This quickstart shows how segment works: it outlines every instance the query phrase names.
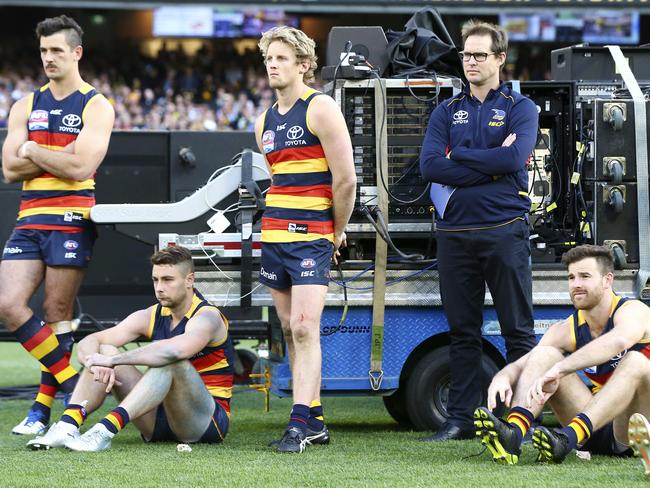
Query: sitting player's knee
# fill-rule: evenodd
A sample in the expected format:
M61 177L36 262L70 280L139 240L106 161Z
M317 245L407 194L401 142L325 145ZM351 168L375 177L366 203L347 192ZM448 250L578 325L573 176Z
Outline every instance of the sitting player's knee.
M119 352L118 348L112 345L105 344L101 344L99 350L100 354L108 356L111 356L119 354Z
M640 352L636 351L628 351L622 358L617 366L616 371L623 372L642 378L647 377L650 372L650 362L646 356Z
M564 358L563 352L556 347L548 346L538 346L533 348L530 353L529 362L541 360L542 361L552 363L560 361Z

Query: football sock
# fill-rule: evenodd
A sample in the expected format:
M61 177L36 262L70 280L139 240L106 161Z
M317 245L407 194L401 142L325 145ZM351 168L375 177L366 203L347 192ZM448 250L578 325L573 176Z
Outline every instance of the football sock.
M315 400L311 402L309 411L308 426L311 430L316 431L320 431L323 429L324 425L323 408L320 400Z
M30 410L40 412L46 424L49 421L51 410L59 385L54 376L45 366L41 365L41 378L38 393ZM54 332L68 362L70 361L71 353L74 342L70 320L47 324Z
M53 375L45 366L41 365L41 378L38 392L36 396L35 400L30 409L32 411L36 411L41 412L45 424L49 421L52 407L58 387L58 383Z
M294 404L290 415L290 419L288 423L288 427L294 427L300 429L304 433L306 429L309 416L309 408L307 405L299 404Z
M506 420L508 423L514 426L518 442L520 444L531 426L535 416L528 410L522 407L512 407Z
M584 444L590 437L593 431L593 426L591 421L588 416L583 413L578 413L565 428L561 429L567 436L569 439L569 447L574 450L579 445Z
M26 350L53 374L56 380L64 392L69 393L74 389L78 376L76 370L71 366L52 329L44 324L45 323L34 315L14 332L15 336Z
M65 411L64 411L60 421L68 423L73 425L79 428L83 423L87 417L87 413L85 408L81 405L73 404L69 404Z
M104 425L111 433L116 434L122 430L130 420L128 413L124 408L118 406L102 419L100 423Z

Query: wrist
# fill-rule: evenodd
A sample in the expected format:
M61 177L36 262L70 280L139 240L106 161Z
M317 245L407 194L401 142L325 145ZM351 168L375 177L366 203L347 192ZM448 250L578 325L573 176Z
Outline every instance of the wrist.
M573 372L567 365L565 360L563 360L555 364L556 371L557 371L560 378L565 376L570 373Z
M33 141L30 140L25 142L22 149L24 157L28 159L31 159L34 153L34 150L37 145L37 143Z

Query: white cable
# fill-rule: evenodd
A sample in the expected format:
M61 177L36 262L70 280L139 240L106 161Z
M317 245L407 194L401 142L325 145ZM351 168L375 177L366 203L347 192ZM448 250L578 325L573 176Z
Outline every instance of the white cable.
M233 302L234 301L239 300L249 295L250 295L258 289L258 288L263 285L261 283L257 283L259 284L249 292L236 298L233 298L233 299L226 302L225 302L224 306L226 306L229 302Z
M226 278L231 281L234 281L233 278L229 277L213 260L211 256L208 253L203 244L201 237L212 233L208 231L209 232L202 232L198 234L199 239L198 240L199 245L201 249L205 255L209 260L214 267Z
M206 186L215 178L220 174L225 171L229 169L237 167L241 167L241 159L237 159L237 162L233 163L229 165L218 168L211 174L206 183ZM264 172L271 177L268 167L265 165L261 165L253 163L253 167L260 169ZM220 210L215 208L209 203L208 194L206 191L204 195L205 202L207 207L216 212ZM233 159L237 158L241 155L237 155ZM263 192L265 194L268 189Z

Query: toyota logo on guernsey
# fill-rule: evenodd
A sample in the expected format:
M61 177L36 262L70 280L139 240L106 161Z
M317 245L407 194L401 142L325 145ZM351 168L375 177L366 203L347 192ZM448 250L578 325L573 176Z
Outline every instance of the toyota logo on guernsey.
M62 119L63 125L59 125L59 131L64 132L76 134L80 134L80 130L78 127L82 123L81 117L75 114L66 114Z
M303 146L307 144L305 140L301 139L304 134L304 129L300 126L296 125L289 128L286 133L288 140L285 141L285 147L296 146Z
M62 119L63 124L69 127L76 127L81 124L81 119L78 115L74 114L66 114Z
M303 128L300 126L293 126L287 130L287 137L292 140L295 140L300 138L303 136L304 132Z
M461 124L467 124L468 122L468 112L463 110L459 110L453 114L453 120L452 125Z

